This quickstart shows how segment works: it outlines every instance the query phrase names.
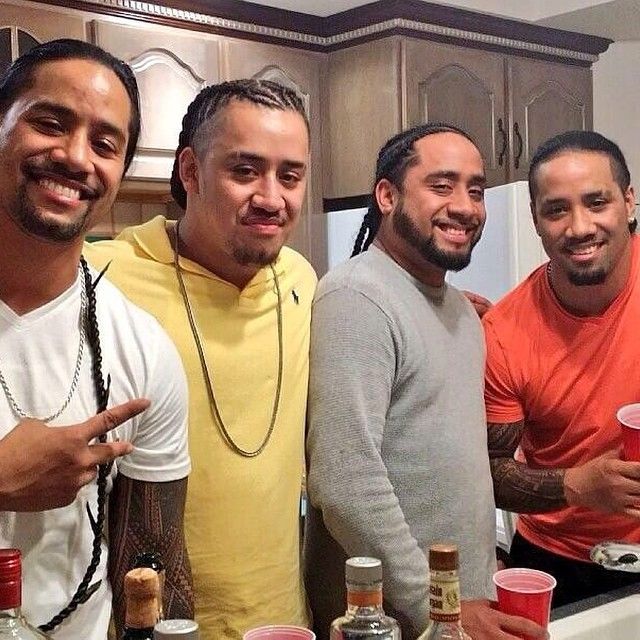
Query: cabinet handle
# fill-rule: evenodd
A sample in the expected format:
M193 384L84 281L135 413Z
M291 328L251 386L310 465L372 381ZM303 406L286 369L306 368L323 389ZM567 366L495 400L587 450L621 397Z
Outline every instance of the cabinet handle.
M507 135L505 131L503 126L503 122L502 118L498 118L498 131L502 136L502 146L498 158L498 165L503 167L506 152L507 148Z
M516 140L517 145L517 149L514 160L514 165L515 169L519 169L520 159L524 149L523 140L519 130L519 126L517 122L514 125L514 133Z

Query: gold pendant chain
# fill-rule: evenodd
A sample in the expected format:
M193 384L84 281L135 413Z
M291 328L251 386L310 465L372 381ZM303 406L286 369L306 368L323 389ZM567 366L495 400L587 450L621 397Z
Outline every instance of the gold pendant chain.
M266 447L271 438L274 430L281 397L283 369L283 334L282 311L282 299L279 281L272 263L269 266L273 275L277 298L278 359L278 371L275 395L269 427L263 440L259 447L251 451L241 448L232 438L222 419L216 399L214 394L212 380L193 312L188 296L179 262L180 237L179 232L180 219L178 220L175 227L174 265L177 278L191 330L198 353L207 392L210 407L224 440L234 452L244 457L251 458L258 456Z

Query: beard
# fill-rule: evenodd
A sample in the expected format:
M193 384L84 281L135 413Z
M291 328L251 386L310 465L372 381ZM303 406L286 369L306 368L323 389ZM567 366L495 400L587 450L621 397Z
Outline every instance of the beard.
M603 265L586 270L571 270L567 272L567 276L570 283L576 286L589 286L603 284L606 279L608 274L607 270Z
M421 256L429 262L446 271L460 271L469 265L473 248L481 238L479 234L473 238L467 253L449 252L438 247L433 237L426 237L422 235L420 230L401 206L393 217L393 227L396 233L410 245L419 252Z
M84 213L76 219L69 221L65 221L50 219L39 213L37 209L27 195L27 184L22 184L17 190L15 205L10 209L14 219L22 229L31 235L48 241L66 243L79 237L84 233L88 219L92 212L93 205L89 203Z
M246 247L232 247L232 254L236 262L243 266L254 266L263 267L267 266L275 261L279 255L280 249L268 251L265 249L254 249L244 246Z

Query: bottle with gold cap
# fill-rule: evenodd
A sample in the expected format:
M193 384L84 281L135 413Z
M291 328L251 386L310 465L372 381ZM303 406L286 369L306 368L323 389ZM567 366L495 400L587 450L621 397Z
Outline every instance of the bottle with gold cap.
M159 605L160 585L158 573L150 568L136 568L129 571L124 577L124 588L126 603L125 627L122 640L154 640L154 627L159 619Z
M428 626L418 640L471 640L461 626L461 615L460 592L458 570L458 550L456 544L446 543L438 543L430 546L429 551L430 582L429 589L429 600L430 618Z
M353 557L346 561L347 610L345 615L333 621L330 630L330 640L401 640L401 632L398 624L394 618L385 615L383 608L382 585L382 565L380 559L365 557Z

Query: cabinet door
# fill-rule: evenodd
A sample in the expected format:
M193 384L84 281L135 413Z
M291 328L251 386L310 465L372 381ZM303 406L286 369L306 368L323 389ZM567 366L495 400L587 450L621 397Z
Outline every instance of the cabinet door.
M325 198L339 198L369 194L374 180L376 160L379 149L391 136L399 132L402 126L401 115L400 39L393 37L369 42L330 53L326 93L327 103L325 145Z
M511 107L510 130L510 147L513 160L509 176L510 181L526 179L531 158L538 146L554 135L569 130L586 130L592 128L592 77L591 70L587 68L513 57L508 60L508 83Z
M405 43L405 60L406 94L404 100L406 107L406 127L427 122L446 122L457 126L469 133L478 145L485 160L485 167L489 186L506 182L507 150L507 126L504 116L504 57L497 54L408 38Z
M226 79L254 78L275 81L296 91L303 100L311 126L310 139L311 156L305 205L299 223L286 243L304 255L319 272L323 272L326 254L323 226L322 188L321 109L320 88L327 57L323 54L294 50L281 46L231 39L226 39L222 45L221 52L223 73Z
M86 39L83 19L77 16L67 14L63 9L58 12L37 8L32 8L2 3L0 7L0 75L4 72L12 61L32 48L39 43L63 37L74 38L82 40Z
M142 126L138 150L128 174L129 177L166 180L170 177L183 118L189 104L205 84L217 82L219 78L218 40L214 37L189 35L180 30L161 27L135 27L103 21L94 21L91 26L93 39L96 44L129 63L136 77L140 93Z

